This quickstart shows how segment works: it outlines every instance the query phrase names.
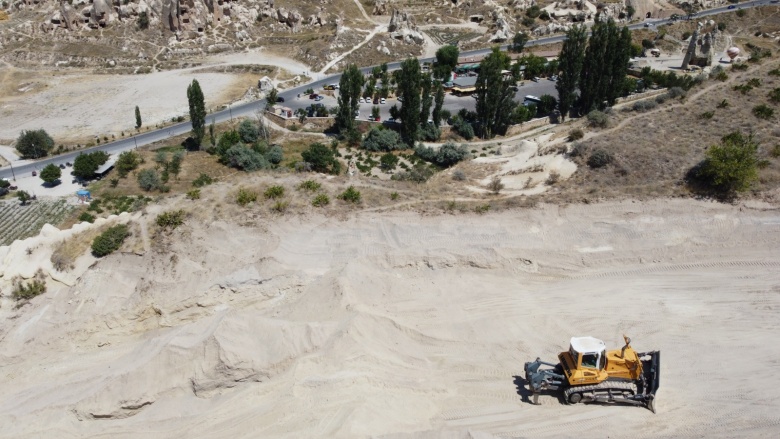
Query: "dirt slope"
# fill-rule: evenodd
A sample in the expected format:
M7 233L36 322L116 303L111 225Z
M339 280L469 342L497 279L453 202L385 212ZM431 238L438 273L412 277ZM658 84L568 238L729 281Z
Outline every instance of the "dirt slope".
M22 309L0 308L0 437L107 437L358 438L622 437L771 437L780 423L780 397L770 383L780 356L775 340L780 325L774 312L780 305L780 212L767 206L739 207L686 200L660 200L651 202L539 207L496 214L422 217L413 213L358 214L343 220L321 217L268 218L258 210L199 210L170 237L151 237L157 244L144 256L129 253L111 256L91 267L73 287L53 287ZM525 360L554 357L573 335L592 335L617 348L625 332L638 350L660 349L663 357L657 415L637 407L561 404L553 397L542 397L540 406L529 405L515 383ZM152 234L154 211L133 221L147 221Z

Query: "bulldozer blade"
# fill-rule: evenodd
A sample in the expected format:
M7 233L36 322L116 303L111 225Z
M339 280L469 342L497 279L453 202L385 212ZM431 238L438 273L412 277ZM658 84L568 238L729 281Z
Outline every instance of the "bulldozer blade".
M655 414L656 414L655 405L655 398L653 397L647 401L647 408L653 412Z
M646 396L646 407L656 414L655 405L655 396L660 384L660 351L651 351L643 355L646 356L650 356L649 360L642 360L643 366L643 380L645 384L644 393Z

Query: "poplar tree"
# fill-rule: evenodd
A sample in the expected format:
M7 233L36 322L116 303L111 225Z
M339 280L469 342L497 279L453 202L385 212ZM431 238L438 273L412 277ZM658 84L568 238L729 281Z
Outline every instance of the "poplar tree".
M510 58L498 48L494 47L492 51L480 64L480 71L475 86L477 120L483 138L505 133L511 123L513 111L517 105L514 101L514 92L511 87L514 83L513 78L504 76L501 72L509 66Z
M347 66L340 79L339 86L338 107L335 120L336 126L340 133L345 134L354 129L354 124L355 112L358 110L359 100L365 79L363 75L355 64L351 64Z
M419 61L415 58L408 58L402 62L400 70L396 72L396 81L398 85L398 95L402 100L402 105L399 112L401 120L400 132L402 141L411 147L418 138L420 129L421 79L421 71Z
M192 136L199 147L205 134L205 125L206 111L205 107L204 96L197 80L193 80L187 89L187 94L189 106L189 111L192 128Z
M433 96L431 95L432 85L431 74L424 74L421 79L421 92L420 123L427 123L430 115L431 106L433 103Z
M435 102L432 114L433 123L437 128L440 126L442 115L442 110L444 99L444 89L441 83L437 81L436 88L436 92L434 102Z
M140 110L138 106L136 106L135 109L136 129L140 128L142 126L142 122Z
M562 120L569 114L576 99L575 92L577 88L582 70L587 39L587 29L583 26L574 26L568 31L559 56L559 65L560 73L556 85L559 97L559 108Z

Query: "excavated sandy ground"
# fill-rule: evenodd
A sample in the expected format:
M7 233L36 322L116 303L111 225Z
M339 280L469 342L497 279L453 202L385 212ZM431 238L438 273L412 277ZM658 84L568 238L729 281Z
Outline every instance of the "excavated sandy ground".
M73 287L55 286L20 310L0 307L0 437L322 438L657 437L775 437L780 423L780 397L772 384L780 359L777 335L780 328L780 211L764 206L731 206L685 199L542 207L493 214L425 217L412 213L361 213L343 220L321 217L267 217L255 209L215 213L203 208L171 237L153 238L154 209L141 219L146 255L116 254L92 266ZM618 348L625 332L639 351L660 349L662 362L657 414L631 406L563 405L553 396L542 396L540 407L529 404L515 384L525 362L540 356L552 361L574 335L593 335ZM13 264L24 264L22 247L17 246ZM42 243L31 251L30 259L46 251ZM7 269L12 254L0 252Z

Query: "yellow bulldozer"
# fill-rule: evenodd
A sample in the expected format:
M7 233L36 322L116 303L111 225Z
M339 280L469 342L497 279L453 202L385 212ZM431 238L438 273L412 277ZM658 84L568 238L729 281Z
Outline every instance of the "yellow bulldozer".
M607 351L604 342L592 337L571 337L569 350L559 353L558 364L542 361L538 358L533 362L525 363L525 380L529 390L533 392L533 403L538 405L538 398L542 391L562 391L565 402L573 404L584 402L624 403L647 407L655 414L655 395L659 387L660 359L660 351L638 353L630 346L631 339L624 336L625 346L618 350Z

